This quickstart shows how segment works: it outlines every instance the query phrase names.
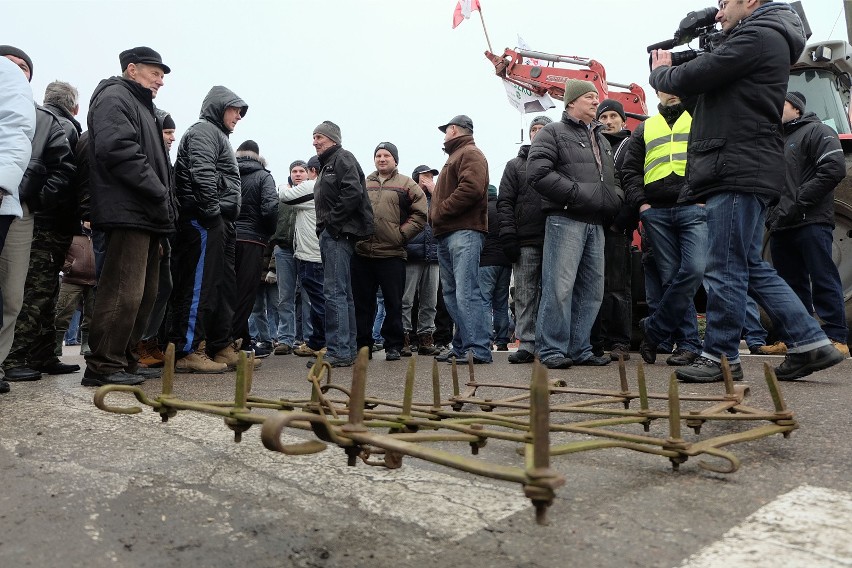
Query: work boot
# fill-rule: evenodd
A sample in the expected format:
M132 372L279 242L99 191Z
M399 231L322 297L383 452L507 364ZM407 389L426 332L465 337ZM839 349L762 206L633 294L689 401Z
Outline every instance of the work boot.
M844 355L844 358L850 358L850 351L848 345L844 343L837 341L831 340L834 347Z
M780 341L777 341L771 345L765 345L760 348L760 354L767 355L783 355L787 353L787 348L786 344Z
M285 343L281 343L275 347L274 352L273 350L274 355L288 355L293 353L293 347Z
M439 354L441 350L434 344L433 335L429 332L418 334L419 345L418 348L418 354L432 356Z
M397 350L393 348L388 348L385 352L387 361L395 361L399 360L402 355L401 351ZM412 355L409 349L408 357Z
M239 359L241 340L237 340L218 351L213 357L213 361L217 363L224 363L227 367L228 370L235 370ZM255 356L254 361L254 369L258 369L262 363L260 359Z
M165 355L159 348L156 337L147 340L143 340L138 343L135 350L138 356L138 365L144 367L148 367L155 368L164 366Z
M305 343L292 350L294 354L301 357L316 357L319 353L326 354L326 349L324 346L321 350L316 351L312 349Z
M620 355L624 361L630 360L629 346L624 344L615 343L610 350L610 359L613 361L618 361Z
M666 359L666 363L671 366L684 366L692 364L699 356L697 353L684 349L677 349L673 354Z
M835 365L843 361L846 357L833 345L826 345L801 353L787 353L783 362L774 370L778 380L787 381L795 380Z
M680 381L688 383L703 383L720 382L724 380L720 363L714 361L702 356L698 356L693 363L688 366L683 367L675 371L676 376ZM731 364L729 365L733 381L741 381L743 378L743 372L740 364Z
M228 369L227 364L216 362L210 359L205 350L206 347L205 342L201 342L197 350L176 361L174 370L178 373L187 373L218 374L223 373Z
M403 336L403 345L398 354L402 357L412 357L412 351L410 343L411 336L411 332L405 332ZM395 359L386 359L389 360L397 360Z

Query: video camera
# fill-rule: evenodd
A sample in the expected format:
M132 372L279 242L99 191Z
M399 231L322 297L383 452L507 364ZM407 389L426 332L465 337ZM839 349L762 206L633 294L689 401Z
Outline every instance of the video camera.
M681 21L678 28L673 35L673 39L660 42L647 47L648 54L657 49L670 50L677 46L686 44L697 38L699 39L699 50L691 50L672 52L672 65L675 66L691 60L704 52L710 52L723 41L723 32L716 27L715 17L719 10L715 7L709 7L704 9L690 12Z

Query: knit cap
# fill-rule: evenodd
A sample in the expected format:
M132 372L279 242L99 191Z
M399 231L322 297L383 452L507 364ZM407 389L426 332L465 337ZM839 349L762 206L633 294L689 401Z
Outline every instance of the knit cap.
M397 146L390 142L380 142L374 151L374 157L379 150L383 149L389 152L393 156L394 160L397 165L399 164L399 158Z
M320 134L325 136L331 140L336 144L342 144L342 137L340 127L331 121L324 121L314 129L313 134Z
M592 92L598 93L594 83L589 81L574 79L566 80L563 101L566 108L568 104L587 93Z

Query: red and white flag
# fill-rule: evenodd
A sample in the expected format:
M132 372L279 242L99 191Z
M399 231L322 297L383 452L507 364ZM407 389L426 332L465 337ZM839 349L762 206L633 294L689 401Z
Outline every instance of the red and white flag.
M472 11L476 10L480 10L480 5L479 0L459 0L455 8L453 16L453 30L465 19L469 19Z

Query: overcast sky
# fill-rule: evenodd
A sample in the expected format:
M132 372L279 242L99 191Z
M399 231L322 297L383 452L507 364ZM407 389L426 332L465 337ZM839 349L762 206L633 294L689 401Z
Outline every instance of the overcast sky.
M198 118L201 101L212 85L223 84L247 101L250 110L230 138L234 148L247 138L257 141L278 183L286 181L289 162L312 156L311 133L322 120L334 120L342 129L343 145L355 154L366 173L373 171L372 151L380 141L391 141L399 147L400 170L407 175L421 162L439 169L445 160L442 134L435 128L457 114L468 114L474 121L476 141L489 160L492 184L498 185L506 161L516 155L521 132L535 115L521 115L508 104L504 88L483 53L488 48L478 13L451 30L455 0L293 0L224 2L216 0L60 0L0 0L0 42L24 49L34 61L33 92L40 102L47 84L54 79L69 81L80 89L81 109L78 119L85 126L89 97L100 79L119 74L118 53L142 44L158 50L172 70L154 103L172 113L180 134ZM605 66L608 80L644 86L650 110L656 108L656 97L648 85L648 58L644 46L670 38L685 13L713 5L709 0L480 0L494 53L516 46L518 34L535 50L596 59ZM811 41L847 38L841 0L802 0L813 32ZM557 120L562 109L560 104L547 115Z

